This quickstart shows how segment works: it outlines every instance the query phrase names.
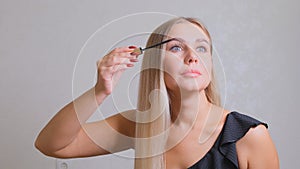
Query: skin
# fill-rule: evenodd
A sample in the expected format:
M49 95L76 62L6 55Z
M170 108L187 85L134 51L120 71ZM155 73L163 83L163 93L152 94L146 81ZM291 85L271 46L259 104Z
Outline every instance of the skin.
M171 41L165 45L166 53L164 57L165 82L169 93L171 102L172 122L170 134L167 144L171 146L165 154L167 169L178 169L187 168L194 164L206 154L213 145L219 134L223 126L227 115L229 111L208 102L204 90L210 82L210 76L212 68L211 52L209 46L210 40L200 28L193 24L187 22L183 22L173 26L168 35L168 36L182 39L180 42L176 41ZM131 140L125 141L116 132L133 138L135 135L135 123L122 116L121 114L132 115L134 111L123 112L110 117L108 119L91 123L86 123L87 119L95 112L97 108L113 90L115 85L122 74L125 70L133 66L137 59L137 55L131 54L134 48L122 47L114 50L109 53L97 62L98 70L98 80L95 86L76 99L75 101L68 104L57 113L42 130L36 140L35 145L40 151L46 155L59 158L90 157L90 156L101 155L133 148L133 143ZM250 129L244 137L238 141L236 145L238 157L238 161L241 169L274 169L279 168L278 156L275 147L267 130L264 126L261 125ZM190 73L182 73L190 69L195 69L201 72L201 75ZM111 151L108 151L98 145L105 145L109 147ZM199 137L205 141L199 145ZM209 43L203 42L198 42L197 39L205 40ZM114 130L107 130L110 125ZM178 157L186 157L179 160Z

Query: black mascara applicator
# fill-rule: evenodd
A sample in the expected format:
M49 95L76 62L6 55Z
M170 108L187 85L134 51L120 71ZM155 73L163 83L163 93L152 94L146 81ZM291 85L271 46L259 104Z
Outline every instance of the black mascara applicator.
M169 39L156 44L145 48L140 47L135 49L134 50L132 53L139 55L143 54L143 50L144 51L148 49L153 48L158 46L169 42L174 40L178 40L175 38L171 38L173 39Z

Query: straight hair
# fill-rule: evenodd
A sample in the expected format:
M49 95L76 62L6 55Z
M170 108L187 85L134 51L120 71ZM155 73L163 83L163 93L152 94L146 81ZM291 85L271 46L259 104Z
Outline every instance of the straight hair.
M166 169L164 154L168 135L167 129L170 127L171 121L171 115L170 113L168 93L164 80L164 73L162 67L162 56L163 54L162 45L158 46L158 47L145 51L142 64L140 75L136 120L136 128L135 133L136 137L135 144L135 169ZM198 19L194 18L179 17L170 20L157 27L150 36L146 45L147 47L165 40L166 36L174 24L182 22L189 22L196 25L203 30L210 40L211 42L211 36L206 28ZM209 84L205 89L205 94L209 102L218 106L220 106L220 98L217 87L213 69L211 70L211 80ZM211 52L212 55L212 43L210 43Z

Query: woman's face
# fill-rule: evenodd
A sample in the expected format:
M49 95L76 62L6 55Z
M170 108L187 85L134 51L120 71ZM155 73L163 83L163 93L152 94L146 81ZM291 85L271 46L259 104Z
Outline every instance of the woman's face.
M211 57L210 40L201 28L194 24L187 22L183 22L174 25L169 32L167 36L170 38L176 38L177 40L169 41L165 46L166 51L164 56L163 63L165 73L164 79L168 90L177 90L179 89L183 91L199 91L205 89L208 85L211 79L212 59Z

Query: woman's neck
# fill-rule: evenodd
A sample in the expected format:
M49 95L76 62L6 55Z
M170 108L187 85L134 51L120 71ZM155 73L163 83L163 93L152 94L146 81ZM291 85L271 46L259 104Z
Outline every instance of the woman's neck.
M207 115L211 108L212 104L208 101L204 90L200 91L191 91L173 92L169 91L170 101L170 107L172 123L177 126L184 127L184 128L192 126L196 120L201 122L202 120L204 121Z

